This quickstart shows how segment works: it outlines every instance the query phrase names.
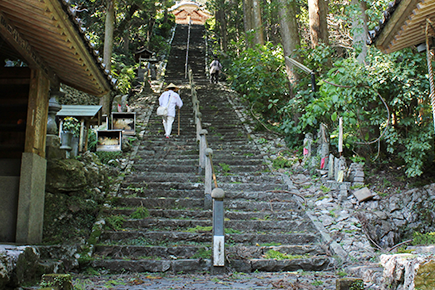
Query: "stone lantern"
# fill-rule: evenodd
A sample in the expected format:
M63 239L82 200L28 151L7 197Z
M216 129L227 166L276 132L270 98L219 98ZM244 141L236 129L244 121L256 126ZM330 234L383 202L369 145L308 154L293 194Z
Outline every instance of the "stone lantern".
M57 113L57 112L61 110L61 105L57 102L58 97L64 96L66 94L60 91L56 91L51 93L51 97L49 101L48 115L47 128L47 134L53 135L57 135L58 133L58 129L55 118Z

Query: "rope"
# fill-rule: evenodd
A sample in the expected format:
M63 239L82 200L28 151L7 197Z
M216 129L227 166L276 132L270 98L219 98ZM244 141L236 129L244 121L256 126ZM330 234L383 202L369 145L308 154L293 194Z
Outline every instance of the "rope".
M432 26L430 21L431 20L427 19L426 24L425 34L426 38L426 43L427 61L429 77L430 89L430 97L432 109L434 125L434 131L435 129L435 89L433 72L432 61L432 55L430 50L429 41L429 26Z

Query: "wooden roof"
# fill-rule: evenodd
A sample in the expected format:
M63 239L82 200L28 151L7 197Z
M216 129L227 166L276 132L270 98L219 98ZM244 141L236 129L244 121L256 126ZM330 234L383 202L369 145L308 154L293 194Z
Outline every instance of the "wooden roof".
M435 28L435 0L396 0L390 3L388 8L384 12L384 18L379 21L379 26L376 27L374 31L369 31L369 37L368 44L374 44L385 53L390 53L408 47L418 45L425 42L425 37L426 19L431 20ZM432 36L435 31L432 29Z
M62 105L62 107L60 111L58 111L56 115L62 117L67 117L71 116L74 117L93 117L97 115L101 110L102 106L100 105Z
M174 14L175 18L175 22L178 24L188 24L189 18L192 24L204 25L207 19L212 17L211 13L203 8L196 2L185 1L177 4L172 7L169 11Z
M94 51L93 46L85 35L85 28L81 26L80 19L76 18L73 9L67 5L67 0L0 0L0 35L3 39L0 49L0 55L14 56L13 50L18 57L27 63L29 67L42 70L52 82L60 82L92 95L100 96L110 91L114 82L102 63L102 59L98 57L98 52Z

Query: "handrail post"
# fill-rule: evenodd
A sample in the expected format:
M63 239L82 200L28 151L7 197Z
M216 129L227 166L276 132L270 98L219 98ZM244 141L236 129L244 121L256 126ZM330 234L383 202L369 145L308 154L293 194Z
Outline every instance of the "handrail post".
M201 112L198 112L195 118L197 132L196 136L197 134L197 140L200 141L200 133L202 130L201 120L202 114Z
M185 78L189 77L188 76L188 61L189 49L190 39L190 35L191 23L190 16L188 16L188 25L189 23L188 30L188 35L186 49L186 55L185 72Z
M206 164L205 158L206 160L205 152L207 147L206 140L206 136L208 133L208 131L204 129L205 130L201 130L199 134L200 135L199 146L199 173L203 172Z
M204 205L204 209L211 209L212 207L212 200L211 196L212 190L212 164L211 159L213 154L213 150L209 148L206 148L205 151L205 180L204 182L205 186L205 194Z
M223 274L225 271L225 245L224 222L224 203L225 193L221 188L216 188L212 190L211 196L213 199L213 261L212 274Z

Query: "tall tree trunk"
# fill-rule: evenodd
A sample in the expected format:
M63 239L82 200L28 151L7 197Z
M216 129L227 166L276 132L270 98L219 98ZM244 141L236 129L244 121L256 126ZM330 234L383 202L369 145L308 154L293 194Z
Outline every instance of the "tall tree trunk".
M227 50L227 45L228 47L227 40L227 23L225 9L224 4L225 6L225 0L221 0L217 2L218 8L215 17L219 24L220 34L220 44L221 48L225 53Z
M115 13L114 0L108 0L107 7L105 25L104 51L103 57L103 61L107 70L111 71L111 59L113 48L113 37L115 17ZM110 97L110 93L104 95L100 100L100 105L102 105L102 113L108 116L110 113L110 104L111 100Z
M155 24L155 15L152 15L149 20L148 24L147 39L147 47L149 47L153 31L153 28Z
M130 39L130 30L128 29L126 30L125 31L123 36L124 42L124 43L123 47L125 55L127 55L131 52L129 52Z
M161 3L162 1L162 6L164 10L164 14L162 23L167 23L168 21L168 13L167 0L162 0Z
M311 44L313 48L318 46L320 42L325 44L329 44L329 36L327 24L328 4L327 0L308 0L309 16L309 20Z
M280 27L280 32L285 56L293 57L294 50L300 46L300 37L298 29L298 25L296 19L296 4L295 0L277 0L278 7L278 11ZM286 69L289 81L291 85L295 84L299 78L298 74L291 64L286 61ZM290 91L291 93L291 86Z
M255 34L254 40L254 44L264 44L264 31L262 17L261 0L253 0L253 18L254 36Z
M354 18L352 21L353 35L353 39L354 47L361 50L357 58L360 63L363 63L367 55L367 49L366 42L368 34L368 30L367 21L368 21L366 13L366 2L362 1L361 2L357 0L352 0L351 5L359 8L360 12L355 14Z
M253 12L252 14L253 8L253 0L244 0L243 2L244 16L244 24L245 36L246 46L252 48L254 43L253 43L252 39L253 37L252 33L253 27Z

